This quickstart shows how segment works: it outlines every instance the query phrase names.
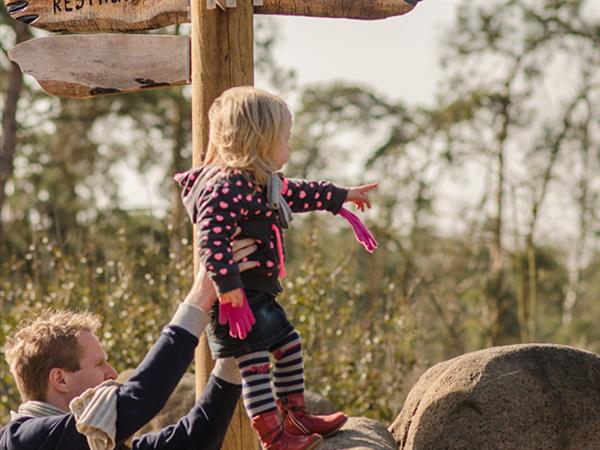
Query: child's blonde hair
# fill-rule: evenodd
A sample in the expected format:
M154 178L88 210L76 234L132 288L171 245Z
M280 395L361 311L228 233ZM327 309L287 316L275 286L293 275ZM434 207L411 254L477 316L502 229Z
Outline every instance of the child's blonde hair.
M277 170L274 158L274 150L278 146L286 116L292 117L285 102L277 96L255 88L251 86L229 88L219 97L215 100L209 111L209 138L208 147L203 163L221 165L231 169L238 169L250 172L256 183L260 185L266 185L268 176Z

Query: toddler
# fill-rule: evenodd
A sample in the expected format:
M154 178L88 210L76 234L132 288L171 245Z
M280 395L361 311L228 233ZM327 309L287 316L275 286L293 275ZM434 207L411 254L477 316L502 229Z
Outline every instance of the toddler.
M283 290L279 280L285 277L285 254L282 232L292 220L292 213L324 210L344 216L352 225L358 238L369 251L375 250L376 242L368 231L352 213L342 207L344 202L354 202L360 210L371 206L368 193L376 184L365 185L346 189L321 181L288 180L278 172L288 159L292 117L284 101L278 97L252 87L237 87L225 91L212 105L209 112L209 143L202 167L174 176L182 188L182 198L193 223L197 224L200 257L210 274L219 298L211 313L211 323L207 329L208 340L213 358L235 357L243 379L243 401L251 422L265 449L278 450L314 449L322 439L340 429L348 417L341 412L323 416L308 414L304 399L304 370L300 336L288 320L276 297ZM260 263L256 268L241 273L233 258L231 243L236 229L240 229L239 238L252 237L259 247L252 257ZM274 358L273 389L271 385L271 354Z

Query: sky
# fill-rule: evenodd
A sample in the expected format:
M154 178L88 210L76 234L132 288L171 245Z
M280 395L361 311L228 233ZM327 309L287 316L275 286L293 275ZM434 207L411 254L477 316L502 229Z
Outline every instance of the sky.
M350 81L368 85L377 92L395 100L402 100L411 104L433 103L439 72L438 62L439 48L443 30L452 24L460 0L423 0L409 14L377 21L271 16L278 25L281 37L274 50L277 63L282 67L295 69L300 87L310 83L338 80ZM152 180L161 179L160 170L156 173L134 174L124 166L129 182L122 188L125 192L121 206L127 208L150 208L153 214L161 215L165 206ZM259 87L264 81L257 77L256 83Z
M440 43L443 36L442 31L452 25L459 0L424 0L409 13L401 16L375 21L297 17L272 17L279 26L282 38L275 50L275 58L282 66L295 68L301 85L309 83L342 80L363 83L392 98L414 103L432 103L435 95L435 88L439 73L438 60Z

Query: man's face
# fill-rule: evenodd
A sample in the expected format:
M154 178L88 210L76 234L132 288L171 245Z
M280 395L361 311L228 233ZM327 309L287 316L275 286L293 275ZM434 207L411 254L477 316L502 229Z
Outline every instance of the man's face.
M69 387L69 397L74 398L82 394L86 389L95 387L107 380L112 379L116 379L117 373L110 365L107 361L107 356L95 334L89 331L81 331L77 339L78 344L81 349L80 360L80 370L65 373L65 377Z

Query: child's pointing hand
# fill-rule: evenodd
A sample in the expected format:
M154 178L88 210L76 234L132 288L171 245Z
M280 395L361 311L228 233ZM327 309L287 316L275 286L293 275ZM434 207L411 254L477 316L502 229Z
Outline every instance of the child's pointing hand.
M373 183L349 188L347 197L345 202L354 202L358 209L364 212L366 205L370 210L371 204L368 193L369 191L378 187L378 183Z

